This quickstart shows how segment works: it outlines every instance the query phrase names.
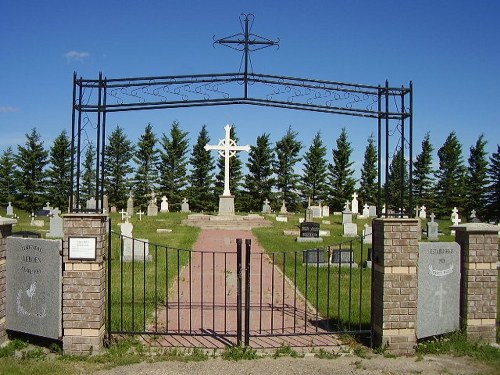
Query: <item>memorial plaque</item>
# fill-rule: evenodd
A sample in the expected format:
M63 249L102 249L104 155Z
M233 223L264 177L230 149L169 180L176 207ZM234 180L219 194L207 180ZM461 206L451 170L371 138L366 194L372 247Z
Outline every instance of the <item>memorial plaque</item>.
M97 237L69 237L68 250L68 258L74 260L96 260L96 249Z
M48 240L28 238L7 237L6 287L6 329L53 339L60 339L62 332L61 302L62 298L62 258L60 254L62 250L62 240Z
M304 222L300 224L300 237L307 238L319 238L319 230L320 226L319 223L313 222Z
M315 248L317 249L312 249L304 250L303 253L303 263L312 265L319 264L324 264L326 263L324 250L319 248Z
M418 281L417 322L416 331L417 339L459 330L460 275L460 246L456 242L419 243Z
M50 216L51 212L50 210L42 209L40 210L35 210L34 212L34 216L37 217L46 217Z
M338 263L345 264L349 264L354 262L354 255L352 250L348 249L343 249L339 250L333 250L332 253L332 257L331 262L334 264L340 264Z

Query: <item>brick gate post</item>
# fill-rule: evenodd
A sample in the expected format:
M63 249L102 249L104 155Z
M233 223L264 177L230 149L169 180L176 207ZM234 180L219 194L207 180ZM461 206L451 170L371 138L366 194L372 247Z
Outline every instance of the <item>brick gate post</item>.
M63 214L64 226L63 257L63 296L62 300L63 336L63 349L65 353L80 355L98 353L102 351L105 332L105 264L104 260L107 247L106 234L107 216L102 214Z
M460 309L461 327L465 328L468 338L492 343L496 342L497 293L498 272L497 265L499 245L498 238L499 226L483 223L468 223L451 227L456 232L455 237L461 248L461 267L462 271L461 284L461 304Z
M417 282L418 244L419 227L418 219L386 218L379 218L374 220L373 225L372 324L372 334L373 344L377 347L384 347L387 351L397 354L411 354L415 352L416 338Z
M7 336L5 327L6 315L6 238L12 234L12 225L18 222L14 219L0 217L0 345L6 340Z

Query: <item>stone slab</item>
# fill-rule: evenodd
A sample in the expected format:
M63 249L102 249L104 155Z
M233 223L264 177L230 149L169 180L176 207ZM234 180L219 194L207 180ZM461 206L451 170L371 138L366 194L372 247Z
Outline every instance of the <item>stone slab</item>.
M348 237L353 237L357 236L357 224L353 223L344 223L343 226L343 236Z
M298 242L323 242L323 238L321 237L297 237L296 240Z
M7 237L6 287L6 329L58 340L62 335L62 259L61 255L62 249L62 241L29 238Z
M303 253L303 264L314 265L323 264L327 264L327 261L325 257L325 253L323 249L318 248L316 249L312 249L304 250Z
M419 243L418 282L417 319L416 331L417 339L447 333L460 329L459 314L460 292L460 246L454 242L442 242L428 243Z
M319 229L320 227L319 223L313 222L307 222L307 221L300 224L300 237L309 237L318 238L319 236Z

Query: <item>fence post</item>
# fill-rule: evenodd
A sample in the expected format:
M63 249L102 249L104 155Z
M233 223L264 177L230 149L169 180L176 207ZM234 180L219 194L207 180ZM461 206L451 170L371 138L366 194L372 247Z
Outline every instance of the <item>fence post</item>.
M66 354L84 355L100 353L103 348L105 329L106 292L105 287L105 259L107 246L106 233L107 215L99 214L63 214L64 226L63 257L63 299L62 303L63 331L63 349Z
M241 347L242 337L242 238L236 239L237 247L237 333L236 331L237 337L237 345Z
M497 268L498 252L498 238L499 226L483 223L468 223L450 227L455 230L455 237L461 248L461 267L462 271L461 284L461 304L460 309L461 325L466 331L468 338L475 340L482 340L489 343L496 342L497 294L498 272Z
M14 219L0 217L0 345L5 341L7 337L5 325L6 323L6 256L6 238L12 234L12 226L18 222Z
M251 262L250 258L251 254L251 239L246 239L245 242L246 246L245 265L245 332L244 345L249 347L250 341L250 314L251 292L250 287L251 281L250 279L251 275Z
M372 301L372 339L375 346L384 348L390 352L398 354L411 354L415 352L416 337L417 283L418 243L418 219L390 218L378 218L373 221L373 248Z

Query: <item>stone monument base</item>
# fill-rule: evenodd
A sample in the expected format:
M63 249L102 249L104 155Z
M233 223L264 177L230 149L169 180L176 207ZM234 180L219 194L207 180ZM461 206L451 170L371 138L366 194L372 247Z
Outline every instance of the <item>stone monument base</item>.
M296 242L323 242L323 238L321 237L297 237L296 240Z
M234 195L228 196L220 195L219 198L219 215L234 215L235 212L234 207Z

